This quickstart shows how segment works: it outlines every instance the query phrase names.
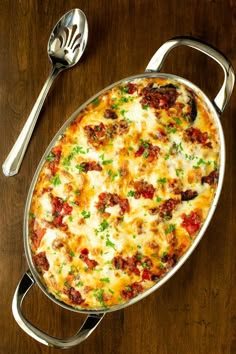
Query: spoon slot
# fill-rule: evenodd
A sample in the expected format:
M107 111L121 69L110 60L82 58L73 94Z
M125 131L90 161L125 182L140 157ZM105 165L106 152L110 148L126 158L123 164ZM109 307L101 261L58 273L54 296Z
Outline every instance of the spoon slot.
M79 34L81 33L77 34L75 38L71 47L71 48L73 52L80 46L80 40L77 40L81 38L81 34Z
M75 26L74 24L70 30L71 32L70 38L68 42L68 46L70 46L72 42L74 36L77 30L77 26L75 23Z

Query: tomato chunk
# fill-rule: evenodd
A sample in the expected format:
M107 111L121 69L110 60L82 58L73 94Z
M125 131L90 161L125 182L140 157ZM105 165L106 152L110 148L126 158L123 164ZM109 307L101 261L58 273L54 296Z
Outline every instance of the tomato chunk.
M182 227L185 228L188 233L192 236L200 229L202 221L200 212L196 211L190 211L192 212L188 215L184 214L180 217L184 220L183 221L181 224Z

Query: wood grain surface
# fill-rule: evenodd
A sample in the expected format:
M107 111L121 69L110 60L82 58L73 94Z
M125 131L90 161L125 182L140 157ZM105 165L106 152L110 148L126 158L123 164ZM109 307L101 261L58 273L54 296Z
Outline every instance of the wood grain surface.
M48 38L53 27L59 18L70 9L78 7L86 13L89 25L89 38L87 50L77 66L60 74L50 91L42 110L19 174L13 177L6 177L0 173L0 216L0 354L51 354L64 352L40 344L23 332L13 318L11 307L13 295L18 282L28 268L24 253L23 236L23 224L24 208L30 183L42 155L51 140L61 126L82 103L103 88L122 78L143 72L151 57L166 40L177 35L190 35L201 39L220 49L236 68L236 0L79 0L0 0L0 118L1 146L0 155L2 164L16 139L50 71L50 64L46 51ZM107 314L101 323L88 339L78 347L69 349L68 353L93 354L236 354L236 265L235 184L236 164L235 160L236 144L236 101L234 92L221 118L225 135L227 159L223 190L214 216L202 240L188 261L164 286L143 300L125 309ZM23 309L24 315L38 327L54 336L66 338L73 335L84 321L85 315L68 311L51 302L36 284L25 298ZM190 80L200 87L212 100L222 85L223 73L216 63L201 53L182 47L173 51L166 60L162 71L176 74Z

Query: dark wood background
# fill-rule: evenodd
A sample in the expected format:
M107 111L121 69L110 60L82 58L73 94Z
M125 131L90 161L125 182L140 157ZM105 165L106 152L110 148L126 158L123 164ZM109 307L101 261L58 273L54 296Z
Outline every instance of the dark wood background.
M79 0L0 0L0 89L1 165L15 141L51 69L46 50L48 37L55 23L68 10L79 6L85 13L89 24L89 40L86 52L77 66L59 75L46 100L19 174L13 177L5 177L0 172L0 216L0 354L57 353L62 351L41 345L23 332L12 318L11 304L16 285L27 268L23 244L23 222L24 208L28 191L34 172L45 149L59 128L82 103L101 89L122 78L143 72L151 57L161 44L173 36L182 35L193 35L213 45L226 54L236 68L236 0ZM221 118L226 140L227 158L224 186L218 206L208 230L194 253L177 274L160 289L140 302L123 310L107 314L99 326L87 340L78 347L67 351L68 353L127 354L236 354L236 287L235 182L236 164L235 160L236 144L235 134L236 126L236 103L235 91ZM26 297L23 308L26 317L40 328L55 336L66 337L74 335L86 316L65 310L49 301L36 284ZM173 73L191 80L213 99L221 85L223 77L221 70L214 62L202 54L188 48L178 48L173 51L167 59L162 71Z

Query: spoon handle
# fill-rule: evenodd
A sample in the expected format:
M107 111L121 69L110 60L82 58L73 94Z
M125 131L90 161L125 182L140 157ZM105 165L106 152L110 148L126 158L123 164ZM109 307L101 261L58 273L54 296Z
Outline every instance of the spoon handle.
M48 92L55 78L60 71L57 67L53 66L51 72L42 89L29 116L24 126L15 143L2 166L3 173L7 176L12 176L18 173L22 161L27 147L32 134L40 112Z

